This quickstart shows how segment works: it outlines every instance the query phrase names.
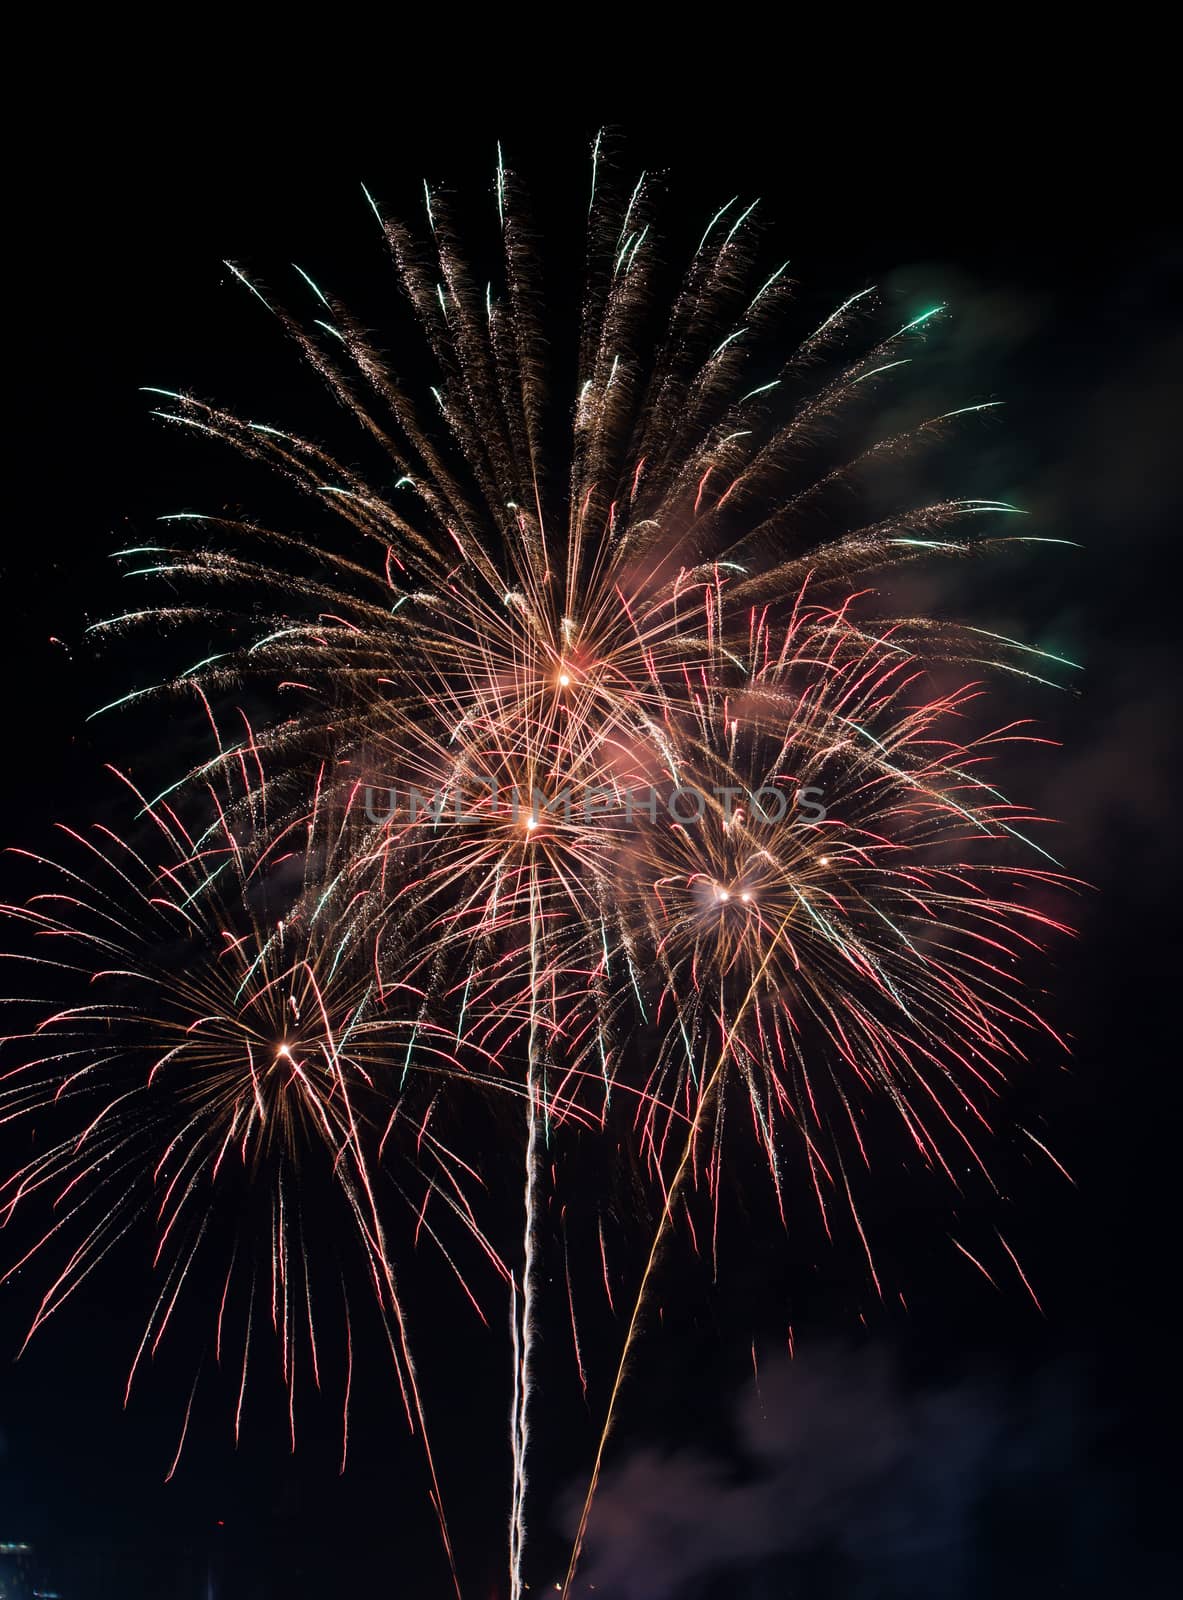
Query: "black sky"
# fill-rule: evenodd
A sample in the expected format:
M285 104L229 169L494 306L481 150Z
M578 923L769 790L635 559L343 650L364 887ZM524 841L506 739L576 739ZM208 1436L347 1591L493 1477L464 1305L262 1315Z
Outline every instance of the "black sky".
M950 1393L963 1442L996 1410L1024 1443L1023 1471L983 1469L1006 1503L988 1518L977 1477L958 1507L956 1585L921 1588L898 1530L872 1526L858 1560L827 1533L732 1551L733 1574L684 1574L666 1591L662 1549L637 1541L653 1582L609 1594L1166 1594L1175 1567L1177 1274L1177 829L1168 755L1175 692L1179 329L1170 295L1179 260L1143 128L1078 127L1070 96L1030 122L1001 114L967 135L950 91L914 129L869 115L853 138L783 103L726 115L669 85L613 107L630 164L669 170L673 226L685 232L738 189L764 199L771 239L809 290L833 301L877 281L909 303L935 294L954 311L917 381L959 401L1005 398L1001 419L955 448L967 489L1022 502L1049 536L1080 541L1080 551L944 593L1085 663L1082 694L1041 701L1038 712L1066 749L1027 774L1036 797L1066 819L1059 853L1095 890L1080 905L1081 938L1056 958L1055 1013L1077 1042L1070 1075L1034 1068L1032 1093L1079 1188L1030 1175L1007 1224L1041 1293L1044 1319L1019 1292L1000 1297L937 1250L911 1251L911 1209L931 1195L892 1187L882 1227L908 1281L910 1314L875 1314L847 1284L851 1258L780 1250L778 1233L758 1224L717 1288L689 1263L667 1286L673 1332L643 1350L617 1451L643 1498L648 1447L694 1462L734 1463L755 1339L780 1386L786 1323L815 1355L802 1381L816 1400L838 1360L867 1399L868 1427L895 1426ZM83 722L90 710L150 674L152 646L91 654L84 623L121 603L106 554L168 512L218 495L223 460L154 426L141 385L177 386L276 414L309 404L289 353L220 263L230 256L277 283L295 260L367 311L381 304L385 262L358 183L407 215L425 175L462 193L461 215L485 221L497 137L527 184L561 298L577 282L579 204L598 107L407 100L404 79L394 108L332 121L315 97L270 118L225 99L164 109L153 95L95 89L15 173L19 288L7 321L16 352L3 548L10 763L3 791L3 841L36 846L52 820L91 816L103 759L133 760L144 728ZM121 1385L135 1331L130 1272L120 1269L47 1330L15 1366L25 1297L0 1291L0 1538L31 1539L68 1600L202 1596L211 1569L224 1597L445 1593L430 1516L394 1395L382 1393L360 1421L351 1472L339 1481L331 1428L312 1418L302 1455L289 1458L280 1417L260 1417L236 1457L223 1414L202 1418L178 1480L163 1487L187 1390L165 1374L124 1415ZM453 1298L446 1319L428 1317L437 1370L428 1395L439 1410L459 1547L474 1596L497 1590L505 1500L503 1342L463 1326ZM560 1557L562 1491L586 1466L593 1431L568 1378L540 1426L536 1583ZM954 1453L943 1435L919 1430L917 1482ZM847 1449L821 1422L818 1469ZM1080 1560L1081 1520L1050 1507L1088 1508L1089 1560ZM942 1504L927 1519L947 1531L955 1512ZM1007 1498L1049 1512L1022 1520Z

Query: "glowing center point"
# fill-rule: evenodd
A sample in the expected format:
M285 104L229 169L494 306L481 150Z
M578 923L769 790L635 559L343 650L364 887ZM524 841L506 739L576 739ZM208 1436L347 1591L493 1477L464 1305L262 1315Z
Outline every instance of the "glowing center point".
M532 832L538 828L538 820L532 816L527 819L525 825L527 832Z
M564 672L559 675L558 682L561 687L565 688L569 686L571 682L570 674Z
M740 897L743 902L746 903L750 902L752 898L751 893L747 891L743 891Z
M827 856L821 856L819 859L819 863L823 866L828 866L830 863L830 858Z

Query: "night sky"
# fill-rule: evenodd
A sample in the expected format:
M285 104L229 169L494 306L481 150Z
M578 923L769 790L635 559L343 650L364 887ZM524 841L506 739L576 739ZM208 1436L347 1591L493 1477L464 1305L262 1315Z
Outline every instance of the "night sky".
M680 246L738 188L767 206L769 262L788 257L812 304L879 282L907 309L948 300L953 317L925 349L912 389L957 404L1004 398L1006 407L943 453L958 491L1015 500L1044 534L1082 547L943 578L927 598L1085 663L1080 692L1025 701L1063 746L1023 767L1024 794L1063 818L1057 853L1093 887L1076 905L1080 933L1039 976L1075 1046L1071 1071L1037 1055L1017 1091L1078 1183L1006 1156L998 1215L1040 1294L1042 1318L1017 1284L998 1295L948 1248L945 1194L905 1173L885 1175L875 1220L893 1286L906 1287L908 1308L871 1301L856 1252L781 1232L757 1179L733 1205L731 1243L718 1284L679 1238L659 1284L663 1317L638 1354L589 1546L585 1578L619 1598L1167 1595L1177 1577L1177 1167L1178 834L1168 755L1177 684L1171 604L1179 534L1173 387L1183 353L1169 295L1180 257L1159 217L1160 190L1107 136L1066 144L1054 117L984 136L869 126L856 149L789 113L714 119L616 110L629 165L669 170L668 226ZM297 260L377 327L393 290L361 181L395 214L418 216L420 178L451 184L462 216L486 228L496 138L527 185L555 292L547 307L557 345L578 291L586 154L600 108L539 114L470 105L461 119L393 112L375 133L289 113L277 122L113 102L98 93L61 160L18 174L20 288L6 321L16 352L2 573L10 762L2 794L3 841L37 848L56 818L80 824L110 805L103 760L147 771L162 742L183 763L192 725L85 717L172 660L146 633L94 652L82 629L125 603L108 551L152 534L159 513L253 494L240 465L153 422L141 384L182 388L299 427L320 403L273 326L220 263L230 256L277 285ZM65 1600L253 1600L335 1594L431 1597L449 1592L419 1467L388 1368L366 1358L349 1473L337 1477L336 1414L309 1409L298 1455L289 1454L279 1393L261 1397L236 1454L223 1397L202 1407L177 1478L164 1486L191 1381L182 1363L162 1360L124 1413L122 1383L142 1323L143 1258L124 1252L11 1365L27 1324L32 1284L0 1290L0 1538L31 1541ZM430 1266L410 1290L466 1596L503 1595L508 1339L500 1306L484 1331ZM551 1381L539 1410L530 1564L536 1593L561 1576L571 1509L595 1444L557 1321L542 1340ZM593 1416L600 1413L620 1328L593 1320ZM512 1241L513 1162L499 1204Z

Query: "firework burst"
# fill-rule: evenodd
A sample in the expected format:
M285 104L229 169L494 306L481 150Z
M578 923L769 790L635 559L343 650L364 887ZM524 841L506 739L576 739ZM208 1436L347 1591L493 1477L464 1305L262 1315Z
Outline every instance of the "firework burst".
M435 1476L397 1276L391 1202L407 1216L401 1233L436 1240L471 1301L474 1294L427 1210L448 1214L503 1278L507 1272L480 1230L468 1196L472 1170L440 1137L433 1121L439 1102L461 1082L487 1092L504 1086L492 1061L471 1043L462 1066L454 1035L424 1014L423 995L406 984L384 985L375 965L382 907L355 866L357 829L349 812L270 816L270 794L249 728L229 760L224 745L204 797L190 784L184 807L135 795L139 826L122 835L105 826L68 834L69 851L58 859L24 854L52 885L0 913L32 937L9 958L36 991L5 1002L30 1020L2 1045L18 1062L4 1073L0 1115L34 1134L36 1154L6 1178L0 1198L4 1225L33 1210L50 1218L5 1276L56 1250L65 1259L36 1310L25 1343L137 1224L152 1229L154 1296L124 1395L174 1324L212 1306L210 1338L216 1363L236 1370L235 1439L241 1430L254 1351L268 1326L279 1343L293 1449L300 1384L322 1388L325 1319L341 1323L334 1344L347 1352L342 1399L342 1471L348 1444L356 1283L364 1283L381 1320L410 1424L421 1434ZM61 1005L60 994L81 989L84 1001ZM179 1460L192 1410L191 1396L173 1469Z

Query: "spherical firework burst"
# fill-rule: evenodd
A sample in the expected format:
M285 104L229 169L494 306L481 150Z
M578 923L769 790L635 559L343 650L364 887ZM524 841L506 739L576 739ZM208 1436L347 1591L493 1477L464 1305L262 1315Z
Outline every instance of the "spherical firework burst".
M857 1162L868 1160L862 1100L868 1093L892 1103L915 1153L951 1176L949 1140L985 1169L975 1136L989 1131L988 1103L1033 1031L1051 1030L1027 1000L1019 957L1062 924L1034 901L1041 890L1068 884L1029 835L1040 820L1010 804L992 783L989 762L1010 743L1031 737L1024 726L968 729L979 684L936 691L921 659L888 628L871 632L844 607L811 604L803 593L784 632L758 621L746 663L725 662L703 677L676 736L685 822L674 820L674 789L658 824L637 831L631 867L636 891L623 902L661 980L658 1005L670 1014L649 1095L652 1117L679 1103L691 1117L703 1056L723 1047L730 1071L743 1083L774 1179L792 1145L812 1176L824 1219L827 1189L850 1192L845 1163L822 1154L845 1131ZM782 1118L795 1130L790 1144L773 1134Z

